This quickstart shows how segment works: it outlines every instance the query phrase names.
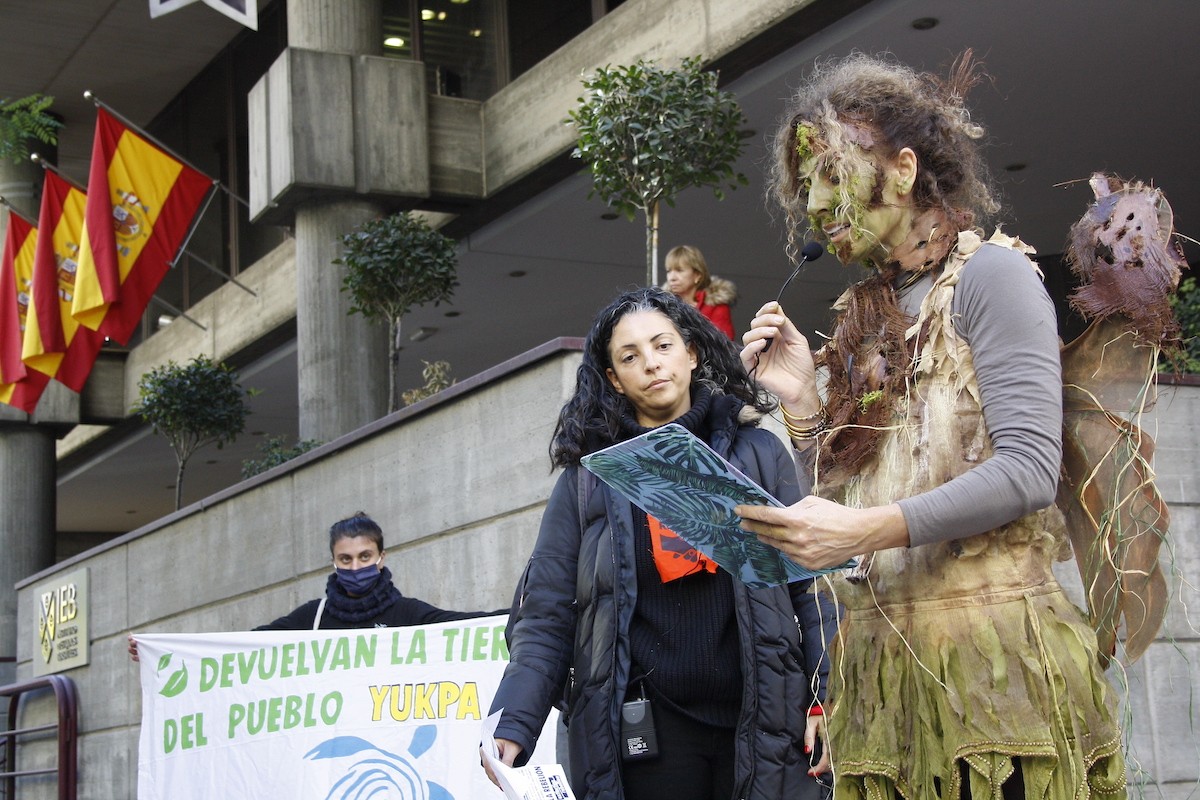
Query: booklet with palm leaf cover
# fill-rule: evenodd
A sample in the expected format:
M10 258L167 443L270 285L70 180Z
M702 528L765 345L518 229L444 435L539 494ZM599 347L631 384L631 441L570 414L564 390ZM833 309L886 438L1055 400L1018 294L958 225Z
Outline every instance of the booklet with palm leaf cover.
M732 511L738 504L785 506L681 425L672 423L583 457L582 466L638 507L654 517L690 545L750 587L761 588L808 578L846 567L814 571L802 567L739 526L740 518Z

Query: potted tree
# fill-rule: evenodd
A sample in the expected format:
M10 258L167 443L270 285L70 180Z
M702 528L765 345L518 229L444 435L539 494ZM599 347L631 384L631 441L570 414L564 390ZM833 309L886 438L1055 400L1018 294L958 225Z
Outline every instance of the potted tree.
M402 399L406 407L428 398L455 384L456 380L450 377L451 368L449 362L442 360L433 362L423 361L425 366L422 371L422 376L426 382L423 386L414 388L402 393Z
M178 466L175 488L175 510L181 507L184 472L188 460L201 447L214 443L219 448L233 441L244 429L245 419L249 412L248 402L249 392L240 385L237 374L224 364L216 363L201 354L182 366L171 361L144 374L138 383L139 399L131 411L152 425L154 432L166 437L176 457Z
M262 457L257 459L247 459L243 461L241 475L244 480L262 473L293 459L319 446L320 442L316 440L298 440L295 445L288 447L285 436L273 436L268 438L259 447L259 451Z
M345 253L333 262L347 267L342 290L350 293L352 300L351 313L361 313L367 318L385 320L389 335L389 413L398 409L397 379L402 318L413 308L432 302L435 306L451 299L458 284L456 273L457 261L454 242L431 228L425 220L406 211L366 223L340 238Z
M567 119L577 127L577 145L572 155L587 162L595 184L592 193L631 220L641 210L646 220L647 285L658 285L657 257L660 204L674 205L676 194L690 186L712 186L717 199L723 198L723 184L732 189L747 180L732 167L744 148L740 129L746 120L732 94L718 89L716 73L702 70L699 57L685 59L679 69L668 69L643 60L632 66L602 68L583 82L586 92Z

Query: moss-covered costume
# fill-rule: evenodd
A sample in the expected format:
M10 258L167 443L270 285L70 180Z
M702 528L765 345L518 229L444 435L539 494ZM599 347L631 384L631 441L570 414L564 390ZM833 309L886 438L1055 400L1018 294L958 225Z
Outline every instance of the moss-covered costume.
M832 585L846 611L833 652L828 720L838 800L865 798L958 798L963 795L961 763L967 763L971 798L1000 798L1000 787L1020 761L1027 798L1124 798L1125 774L1114 696L1097 659L1096 637L1080 611L1064 596L1049 567L1065 543L1061 514L1052 506L980 535L875 553L867 577L855 583L839 578ZM915 360L907 394L899 398L869 460L845 480L823 480L817 458L817 493L852 507L879 506L932 490L991 457L993 447L985 427L970 346L955 333L951 303L963 268L982 243L977 233L963 232L921 305L920 317L907 333ZM1020 241L997 234L989 243L1024 251Z

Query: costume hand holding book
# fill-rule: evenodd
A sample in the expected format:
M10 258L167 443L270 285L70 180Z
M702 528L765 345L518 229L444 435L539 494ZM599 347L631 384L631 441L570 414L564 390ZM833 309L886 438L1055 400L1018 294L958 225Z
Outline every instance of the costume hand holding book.
M775 549L759 542L755 535L742 529L733 510L739 504L784 507L781 503L681 425L671 423L584 457L581 465L703 554L751 588L761 588L813 577L832 570L809 571Z

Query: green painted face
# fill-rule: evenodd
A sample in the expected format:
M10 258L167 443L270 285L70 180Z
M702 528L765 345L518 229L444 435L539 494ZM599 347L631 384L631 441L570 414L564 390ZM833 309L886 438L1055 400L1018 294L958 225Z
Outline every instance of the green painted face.
M898 243L896 207L877 201L882 194L878 189L883 172L870 154L846 137L842 137L838 147L828 145L812 126L800 122L796 130L797 153L799 157L800 199L806 203L808 220L815 237L825 240L828 250L843 263L881 263L886 260L891 247Z
M815 144L817 137L816 129L812 126L803 122L798 122L796 126L796 149L799 160L802 163L816 156Z

